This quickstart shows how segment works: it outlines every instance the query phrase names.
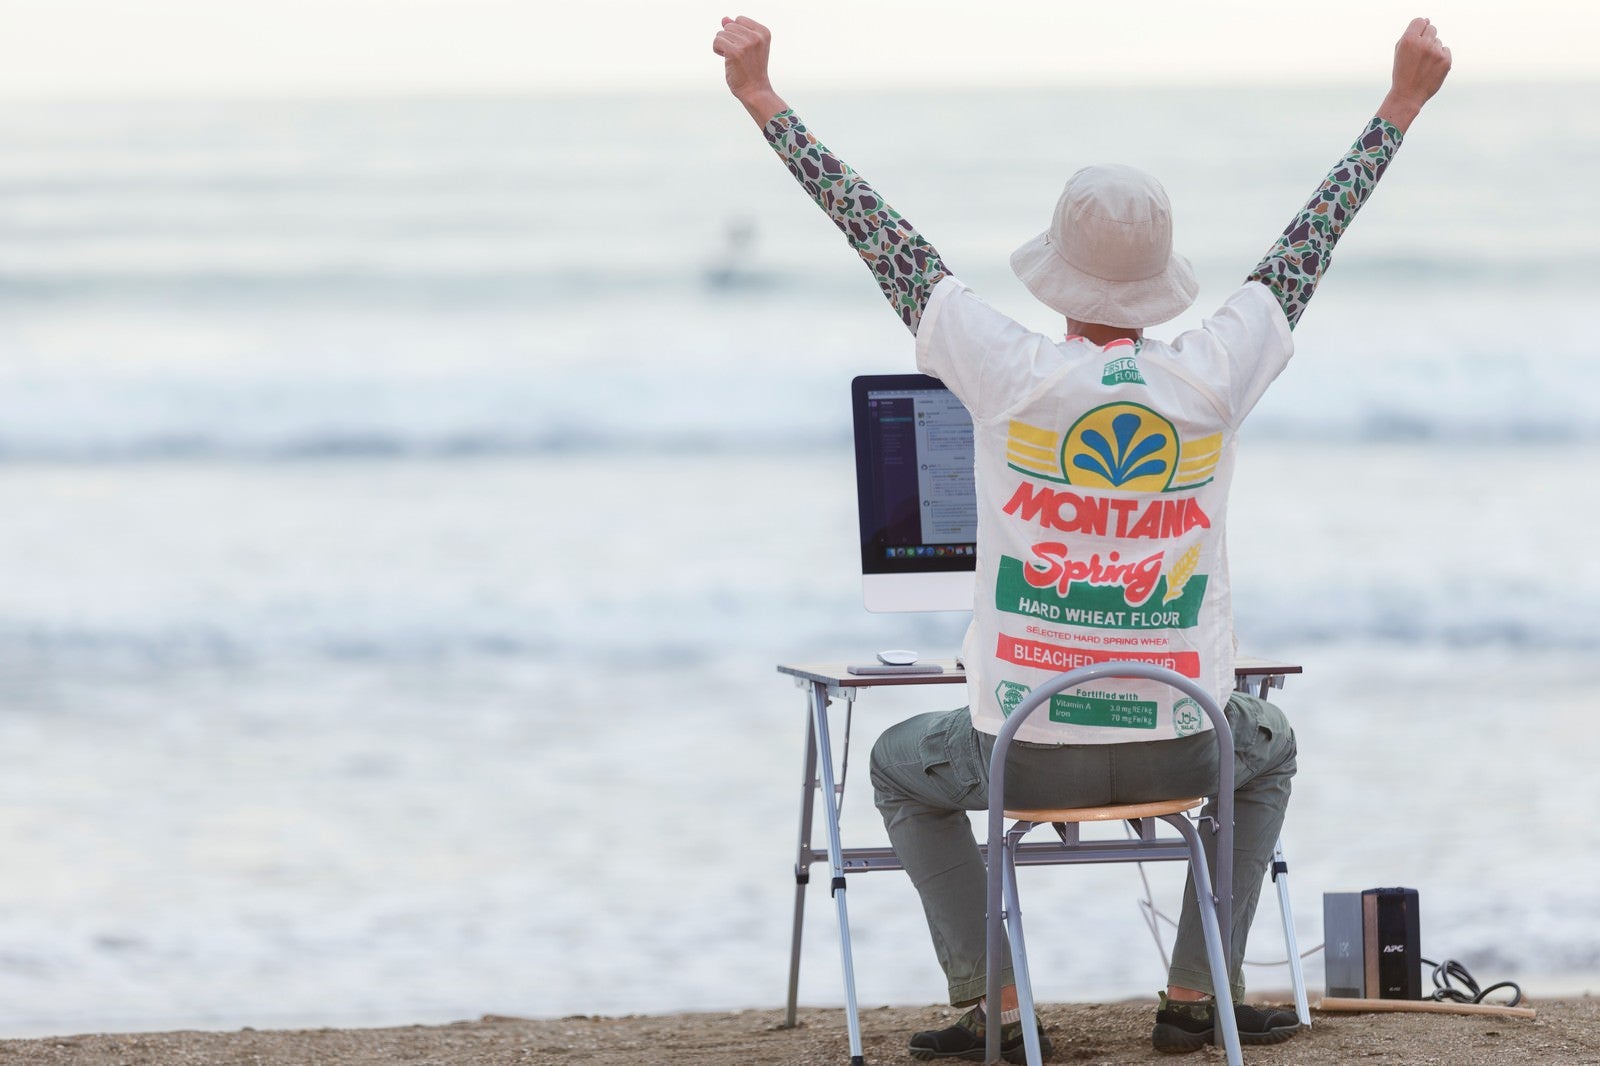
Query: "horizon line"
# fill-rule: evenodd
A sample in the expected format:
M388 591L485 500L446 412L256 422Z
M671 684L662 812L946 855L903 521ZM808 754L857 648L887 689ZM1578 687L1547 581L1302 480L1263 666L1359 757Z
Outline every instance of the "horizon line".
M625 99L636 96L694 98L726 96L726 89L719 84L697 85L685 81L654 86L544 85L468 86L326 86L298 89L233 87L220 91L181 87L147 92L132 92L110 88L87 92L17 91L0 90L0 107L31 105L90 105L255 104L335 102L435 102L481 100ZM1107 84L1102 78L1041 81L986 81L947 83L932 91L888 82L861 81L793 82L793 94L825 95L866 92L893 97L950 95L954 93L992 93L1084 91L1099 95L1157 93L1180 91L1256 91L1268 85L1287 93L1372 89L1367 81L1348 78L1305 78L1290 86L1276 85L1269 79L1181 79L1126 85ZM1532 76L1520 74L1486 75L1454 88L1457 92L1491 89L1600 88L1600 76L1577 73Z

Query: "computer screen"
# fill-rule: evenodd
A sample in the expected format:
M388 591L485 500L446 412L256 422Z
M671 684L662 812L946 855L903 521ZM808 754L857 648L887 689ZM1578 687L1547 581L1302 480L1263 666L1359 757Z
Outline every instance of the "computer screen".
M976 556L977 514L974 486L972 421L959 400L939 380L919 374L857 376L852 389L864 602L870 611L971 610Z

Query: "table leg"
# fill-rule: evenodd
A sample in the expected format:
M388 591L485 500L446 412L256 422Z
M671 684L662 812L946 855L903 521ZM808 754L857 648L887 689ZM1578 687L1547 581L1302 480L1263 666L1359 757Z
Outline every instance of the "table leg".
M1307 997L1302 963L1298 949L1288 888L1288 868L1284 855L1280 838L1275 847L1271 869L1273 881L1276 885L1294 996L1297 1016L1301 1024L1308 1027L1312 1024Z
M1298 1019L1302 1025L1309 1027L1312 1023L1308 1003L1302 962L1299 954L1287 881L1288 868L1284 855L1280 838L1275 847L1271 869L1272 878L1276 886ZM1258 697L1266 701L1272 686L1273 675L1260 675L1256 688ZM1239 679L1238 690L1248 692L1257 678L1253 675L1247 675Z
M817 775L817 750L815 724L809 710L810 698L808 693L808 707L797 857L794 869L796 883L788 987L784 1028L793 1028L796 1024L797 999L805 898L812 858L811 836Z
M823 801L831 872L830 891L835 903L839 928L849 1036L851 1066L863 1066L864 1062L855 987L839 820L838 796L835 788L827 710L829 701L826 685L813 682L811 706L817 746L817 763L821 776L820 787Z

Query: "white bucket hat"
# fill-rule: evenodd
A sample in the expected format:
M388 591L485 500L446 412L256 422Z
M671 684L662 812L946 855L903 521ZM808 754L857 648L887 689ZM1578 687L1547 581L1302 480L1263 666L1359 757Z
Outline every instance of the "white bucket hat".
M1013 270L1033 294L1051 308L1079 322L1129 328L1152 326L1174 318L1193 303L1199 288L1188 260L1172 253L1170 202L1158 180L1135 168L1122 165L1099 165L1083 168L1068 181L1058 201L1049 230L1018 248L1009 259Z

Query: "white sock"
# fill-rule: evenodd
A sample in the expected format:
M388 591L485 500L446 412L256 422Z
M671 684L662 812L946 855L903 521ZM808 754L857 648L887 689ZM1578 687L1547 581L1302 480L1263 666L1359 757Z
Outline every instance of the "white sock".
M1020 1022L1020 1007L1002 1011L1001 1020L1001 1026ZM980 1020L987 1020L987 1001L985 996L978 1004L978 1016Z

